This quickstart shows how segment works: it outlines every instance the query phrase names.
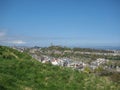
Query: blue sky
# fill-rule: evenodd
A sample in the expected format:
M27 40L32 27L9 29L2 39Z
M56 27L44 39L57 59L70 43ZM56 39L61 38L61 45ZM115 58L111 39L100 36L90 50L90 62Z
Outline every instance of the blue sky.
M98 46L120 46L120 1L118 0L0 0L0 44L5 45L18 45L35 46L33 45L42 46L48 46L52 43L56 45L69 46L81 46L85 47Z

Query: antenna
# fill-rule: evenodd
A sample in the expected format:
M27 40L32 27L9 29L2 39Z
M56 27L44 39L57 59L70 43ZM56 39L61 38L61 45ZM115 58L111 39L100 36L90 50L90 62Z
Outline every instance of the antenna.
M53 43L51 43L51 46L53 46Z

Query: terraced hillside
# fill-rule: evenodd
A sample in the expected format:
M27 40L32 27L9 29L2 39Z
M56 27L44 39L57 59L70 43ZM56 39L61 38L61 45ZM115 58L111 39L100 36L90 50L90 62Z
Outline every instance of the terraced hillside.
M54 66L48 63L49 64L43 64L34 59L27 54L26 53L22 53L8 47L2 46L0 46L0 90L120 90L119 84L115 84L117 83L111 81L106 77L95 76L94 74L85 73L76 71L71 69L62 67Z

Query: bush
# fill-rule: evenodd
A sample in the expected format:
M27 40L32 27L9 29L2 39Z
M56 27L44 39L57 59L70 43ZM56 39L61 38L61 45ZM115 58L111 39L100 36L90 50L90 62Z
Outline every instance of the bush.
M7 90L4 86L0 85L0 90Z
M110 79L114 82L116 82L120 84L120 73L116 72L114 73L110 76Z

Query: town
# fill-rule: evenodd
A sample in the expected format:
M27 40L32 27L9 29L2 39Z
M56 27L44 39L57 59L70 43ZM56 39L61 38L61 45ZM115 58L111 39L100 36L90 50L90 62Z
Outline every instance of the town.
M75 70L84 71L89 73L92 72L98 72L104 71L104 73L116 72L120 72L120 50L102 50L83 48L72 48L57 46L43 47L45 48L34 46L36 47L18 47L14 46L13 49L16 49L21 52L25 52L27 53L37 60L42 63L52 63L50 64L64 67L68 67L71 68Z

